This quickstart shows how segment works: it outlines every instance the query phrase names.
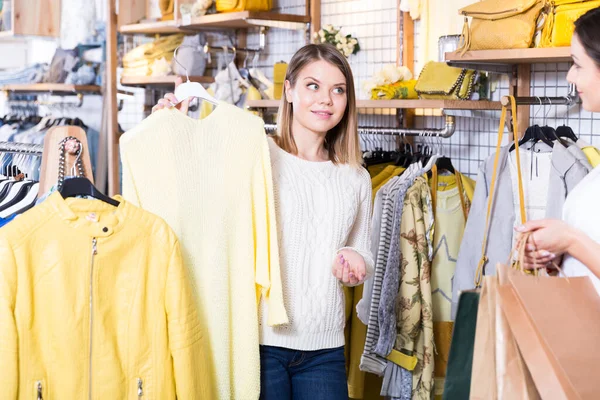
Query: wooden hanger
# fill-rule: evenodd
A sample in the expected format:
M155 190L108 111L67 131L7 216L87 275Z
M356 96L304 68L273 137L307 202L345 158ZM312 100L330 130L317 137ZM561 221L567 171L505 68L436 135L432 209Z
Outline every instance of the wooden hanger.
M65 138L70 136L74 137L80 141L83 148L83 151L81 155L83 164L85 177L93 183L93 178L89 150L86 133L82 128L75 126L59 126L57 127L52 127L45 136L40 175L40 186L39 191L40 195L45 195L54 186L58 183L58 175L61 152L59 148L59 143ZM67 153L65 163L65 175L69 176L76 159L75 155Z

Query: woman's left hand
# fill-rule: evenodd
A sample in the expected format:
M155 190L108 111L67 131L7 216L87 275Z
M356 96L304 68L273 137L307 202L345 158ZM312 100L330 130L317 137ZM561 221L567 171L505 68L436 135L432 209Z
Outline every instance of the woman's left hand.
M339 251L334 261L332 271L333 275L342 283L345 285L355 286L364 281L366 274L366 265L363 257L355 251L350 249L344 249Z
M530 269L534 269L546 267L550 262L568 251L571 242L572 230L570 226L563 221L547 219L541 220L530 221L516 229L520 233L530 233L525 250L525 268Z

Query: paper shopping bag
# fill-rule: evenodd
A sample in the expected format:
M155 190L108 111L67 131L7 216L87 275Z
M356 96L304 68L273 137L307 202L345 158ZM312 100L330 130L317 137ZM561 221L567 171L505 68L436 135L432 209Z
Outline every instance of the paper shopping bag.
M499 287L498 291L502 308L538 390L543 399L600 399L600 375L598 371L598 362L600 358L600 348L597 344L600 330L600 298L588 277L567 278L513 275L509 277L509 285Z
M477 316L475 339L474 346L470 393L470 399L483 400L497 400L495 361L496 330L495 325L497 276L485 276L480 294Z
M497 399L502 400L522 399L525 400L539 400L540 396L525 362L520 352L516 341L507 321L501 306L500 300L496 298L495 311L495 326L496 330L495 335L495 364ZM497 272L498 286L509 284L509 276L516 275L523 275L523 273L519 268L520 264L515 264L513 268L502 264L497 264L496 271Z

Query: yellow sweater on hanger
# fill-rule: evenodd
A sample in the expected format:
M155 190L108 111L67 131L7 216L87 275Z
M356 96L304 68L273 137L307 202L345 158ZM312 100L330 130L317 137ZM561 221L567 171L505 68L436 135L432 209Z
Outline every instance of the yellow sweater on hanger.
M208 350L216 376L218 399L257 399L260 391L258 304L262 296L267 301L269 326L287 323L282 291L269 149L262 120L251 114L221 101L213 112L204 119L193 119L174 109L159 110L120 138L123 169L123 194L126 199L162 217L173 229L181 242L184 261L193 273L202 324L206 327L210 346Z

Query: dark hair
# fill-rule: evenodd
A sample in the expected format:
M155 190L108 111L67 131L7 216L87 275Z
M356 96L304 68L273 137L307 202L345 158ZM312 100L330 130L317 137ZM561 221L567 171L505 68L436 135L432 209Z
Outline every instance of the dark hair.
M593 59L599 68L600 66L600 7L589 11L580 17L575 23L575 31L574 31L589 57Z

